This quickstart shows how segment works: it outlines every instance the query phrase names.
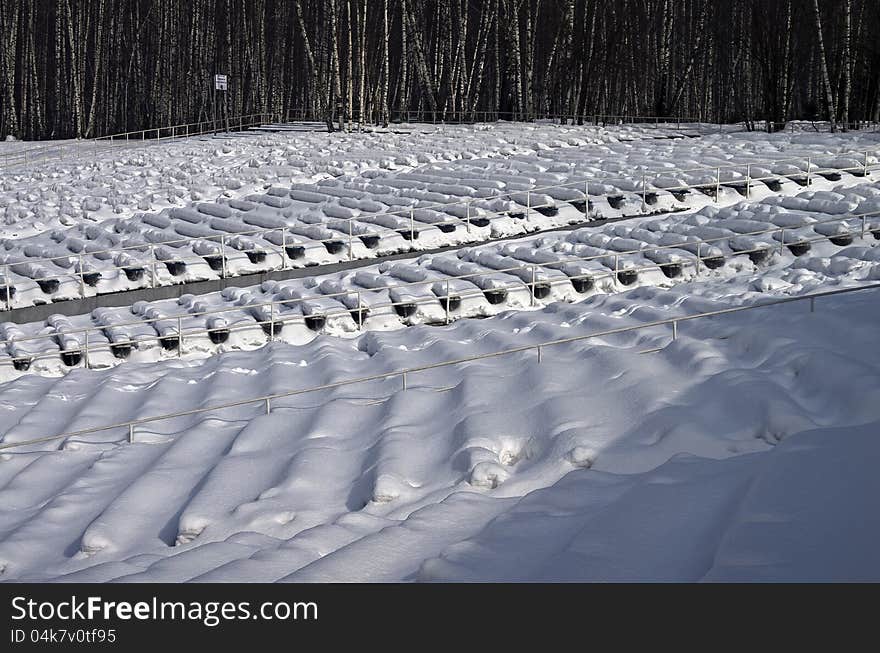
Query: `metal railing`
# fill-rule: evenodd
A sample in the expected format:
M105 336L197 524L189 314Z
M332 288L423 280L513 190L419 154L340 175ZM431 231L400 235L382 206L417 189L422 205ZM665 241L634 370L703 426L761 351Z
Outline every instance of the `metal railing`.
M65 155L78 157L91 155L96 157L103 152L125 146L145 146L159 142L225 131L240 131L274 121L278 116L274 114L263 113L229 117L228 120L214 120L137 130L87 139L62 141L54 144L24 149L3 153L2 163L5 169L63 159Z
M592 116L591 122L596 126L621 125L628 125L649 127L653 125L655 128L676 126L678 130L682 125L710 125L714 128L723 128L723 126L716 123L710 123L694 117L662 116L620 115L597 114Z
M671 326L673 342L678 339L678 327L680 323L802 301L810 301L810 312L815 312L815 299L849 293L879 289L880 283L863 286L838 289L793 297L780 298L750 305L716 310L598 331L583 335L557 339L466 357L333 382L316 386L198 408L71 431L34 439L0 444L0 450L45 443L85 435L120 429L127 430L129 444L135 442L135 427L181 417L206 414L236 407L255 405L265 411L260 414L271 414L274 402L280 399L374 381L382 381L394 378L401 379L400 390L406 391L409 387L409 377L417 373L522 353L535 352L537 363L542 363L545 349L606 336L665 326ZM289 410L297 407L281 407Z
M437 202L406 196L401 199L413 201L412 206L379 213L366 213L355 217L341 218L326 217L329 222L289 224L283 227L244 229L232 232L194 237L169 238L153 242L146 238L138 244L45 257L25 257L2 264L3 277L0 288L6 310L15 308L15 288L11 273L34 284L44 285L71 281L77 285L79 299L99 294L89 290L93 275L114 272L118 275L139 269L146 282L136 287L156 287L163 284L159 272L170 263L186 263L183 257L164 259L157 258L156 249L162 247L185 248L197 243L216 243L219 269L214 271L220 279L238 276L229 264L229 255L239 255L240 259L249 258L248 253L261 252L267 261L270 254L278 261L274 267L262 266L256 263L245 265L243 273L292 269L288 247L302 248L323 245L328 253L340 253L347 247L347 260L355 260L355 248L366 247L365 240L397 233L414 245L420 230L447 226L451 228L464 227L469 235L473 229L490 228L491 221L511 218L512 208L493 211L484 209L481 205L505 199L524 208L524 218L528 219L532 212L556 207L556 200L549 193L553 191L566 191L577 196L561 202L582 202L585 218L589 220L591 207L598 198L622 197L627 193L641 200L641 210L645 213L658 192L676 193L703 189L717 200L723 185L744 185L744 198L750 199L754 182L800 179L809 187L813 177L850 172L866 177L876 167L868 160L876 150L820 155L824 158L861 158L862 162L853 167L814 168L811 155L781 159L677 170L668 170L652 173L654 182L661 178L687 174L714 173L714 178L706 183L687 183L676 186L649 184L649 171L642 171L640 184L634 176L590 178L524 190L513 190L486 197L468 197L448 202ZM752 176L752 167L772 166L796 161L807 168L796 173ZM72 270L54 274L44 268L37 277L17 273L14 268L27 265L47 265ZM621 190L611 193L591 194L589 190L613 181L627 181L635 190ZM229 241L242 236L263 238L268 245L248 250L233 246ZM85 269L85 257L99 256L116 261L121 254L127 255L125 263ZM322 239L295 233L294 228L314 226L325 227L334 234ZM423 209L450 214L450 219L426 221L416 219L416 212ZM745 178L722 178L722 170L745 171ZM398 220L397 227L388 227L374 222L384 217ZM465 217L456 217L449 212L456 208ZM165 275L172 284L177 281L170 271ZM478 232L474 242L486 241ZM365 224L373 224L374 230L360 228ZM346 225L345 229L334 228L334 224ZM355 231L354 223L362 225ZM548 203L542 196L550 196Z
M230 130L239 131L269 123L281 123L281 113L257 113L230 117L226 119L218 119L143 129L78 140L71 139L51 144L3 152L0 162L5 169L63 159L65 155L72 156L91 155L95 157L110 147L143 145L180 138L185 138ZM514 112L470 111L450 111L442 112L389 110L389 122L428 122L436 124L486 123L507 120L533 121L538 120L570 121L596 125L619 124L642 124L655 127L699 123L697 119L677 117L591 115L571 113L534 113L528 118ZM324 124L325 116L308 110L288 110L285 115L285 122L306 121ZM369 121L377 125L381 116L379 110L372 110ZM359 124L358 120L350 120Z
M418 281L398 283L374 288L355 288L338 292L235 305L201 311L191 311L73 329L61 328L51 333L0 340L0 345L7 349L8 358L0 364L15 367L25 364L29 368L36 361L72 356L75 361L71 366L91 368L94 354L117 348L138 348L141 344L154 340L166 349L176 349L178 358L184 356L184 339L209 338L224 331L227 338L233 333L261 329L272 342L288 323L307 324L310 319L325 319L349 315L358 328L363 328L365 321L383 310L401 316L415 314L426 305L433 308L437 303L443 312L443 324L449 324L460 312L452 303L484 297L486 292L527 292L529 305L537 306L537 288L542 288L549 297L555 285L575 289L576 282L590 280L587 292L603 279L618 281L624 275L658 272L668 276L671 267L679 266L679 277L686 267L693 267L695 276L717 256L711 249L717 244L743 237L773 236L774 244L757 242L754 247L732 250L731 256L751 256L760 253L764 259L774 250L781 253L785 248L798 247L859 235L863 240L870 233L880 237L880 221L869 226L867 218L880 215L880 211L861 214L849 214L825 220L747 232L625 251L607 250L603 253L589 256L563 256L551 262L525 264L511 267L490 268L464 275L444 275L435 270L435 276ZM486 288L477 285L466 295L451 288L452 282L505 274L512 278L505 285ZM839 231L831 235L802 236L797 230L855 220L861 221L860 229ZM320 313L284 314L283 310L315 302L334 299L340 302L339 308L326 308ZM364 302L364 296L371 297L380 292L424 290L424 297L413 296L395 301ZM674 251L675 258L643 265L620 266L621 260L634 255L651 260L646 254ZM41 341L55 341L59 348L48 353L22 352L20 344ZM155 334L110 338L106 334L132 327L151 327L155 330ZM580 274L566 274L562 270L566 265L599 262L607 271L595 268ZM184 320L205 317L205 327L184 329ZM247 324L230 324L222 318L231 313L240 313ZM219 318L223 322L210 326L210 320ZM444 287L444 294L436 294L437 286Z
M426 110L389 109L386 115L388 122L393 123L469 124L505 121L516 122L533 122L537 120L550 120L562 123L602 125L613 124L636 124L648 126L666 126L688 124L711 124L693 117L669 116L610 115L572 112L514 111L454 109L438 109L434 111ZM356 125L379 124L383 119L383 112L375 107L362 113L354 106L351 115L343 111L342 122ZM300 121L326 124L327 116L319 111L308 109L289 109L284 115L287 122ZM337 125L340 119L339 112L333 111L332 124Z
M345 111L342 116L342 122L359 126L381 124L386 118L389 123L471 124L507 121L514 122L533 122L539 120L551 120L562 124L603 126L631 125L652 128L666 128L688 126L698 126L701 130L722 131L726 128L765 130L769 126L766 120L741 120L736 122L722 123L704 117L682 116L660 116L633 114L606 114L570 112L514 111L454 109L438 109L434 111L423 109L389 109L384 115L380 109L374 108L362 113L354 106L351 116ZM288 109L284 115L287 122L299 121L326 124L327 114L311 109ZM810 125L816 131L830 131L830 122L819 120L813 121L792 119L784 122L769 122L775 132L788 127L793 133L797 124ZM853 120L845 123L839 121L834 124L841 131L878 131L880 123L868 120ZM334 111L332 115L332 125L338 125L340 118L339 113Z
M826 133L832 131L831 123L826 120L800 120L778 121L752 120L741 123L748 129L759 131L797 133ZM880 122L869 120L854 120L845 122L837 120L834 124L834 130L841 133L854 132L863 132L874 133L880 130Z

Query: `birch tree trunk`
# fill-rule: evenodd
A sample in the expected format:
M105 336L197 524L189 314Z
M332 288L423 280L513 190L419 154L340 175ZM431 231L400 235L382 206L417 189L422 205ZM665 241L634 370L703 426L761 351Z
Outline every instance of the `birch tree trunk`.
M341 109L343 100L340 75L340 66L339 62L340 58L336 4L337 0L329 0L331 27L331 34L332 44L331 48L333 84L334 94L331 105L335 104L334 110L338 112L338 128L341 132L344 128L344 115Z
M843 0L844 24L844 35L842 63L843 88L841 102L841 120L843 124L843 131L848 131L849 115L849 106L852 86L851 83L851 34L852 30L851 19L852 8L851 5L851 0Z
M823 33L821 16L819 4L819 0L813 0L814 15L821 71L822 81L825 92L825 97L827 108L827 113L832 132L836 131L836 125L837 113L835 105L833 91L829 76Z
M516 101L515 108L515 119L521 119L524 107L523 88L522 59L521 55L519 21L518 14L521 1L512 0L508 0L508 17L509 36L512 53L510 69L510 77L514 88Z
M401 59L401 89L399 110L402 112L409 110L409 72L408 19L407 0L400 0L401 6L401 17L400 21L401 29L401 42L402 46ZM406 118L401 119L406 120Z
M411 12L411 7L407 6L410 10L405 17L408 22L414 38L413 41L416 58L416 62L417 72L424 88L424 93L432 115L436 117L437 107L434 82L428 70L421 39L416 28L413 16Z
M87 136L207 119L212 115L213 73L229 74L228 114L266 111L291 115L299 109L332 125L337 112L342 130L346 117L388 123L392 110L419 110L421 119L489 115L526 118L545 113L559 120L574 113L580 123L587 114L694 114L703 120L740 121L754 129L756 117L766 118L770 130L792 118L826 117L835 124L880 118L880 4L875 0L601 0L319 0L188 0L0 0L0 139L11 133L28 138Z
M103 34L104 18L105 0L99 0L98 9L95 52L93 70L94 68L94 77L92 85L92 94L90 103L89 114L85 135L90 136L94 135L97 114L99 83L102 71L104 42Z
M305 52L313 82L315 88L320 102L321 112L327 125L328 131L333 132L332 117L332 113L329 109L328 95L323 83L322 79L319 75L318 67L314 58L308 31L306 28L303 18L300 0L294 0L294 8L304 47Z
M389 74L390 70L389 59L389 28L388 5L388 0L383 0L383 36L382 67L381 108L381 115L380 119L384 127L387 127L389 120L389 100L388 96L389 90Z

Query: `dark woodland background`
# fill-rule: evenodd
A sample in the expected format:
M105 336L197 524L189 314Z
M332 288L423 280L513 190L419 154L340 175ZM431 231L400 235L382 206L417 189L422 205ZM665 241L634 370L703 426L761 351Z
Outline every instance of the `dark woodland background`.
M833 118L842 122L880 118L880 0L111 0L0 0L0 137L9 133L25 138L85 137L208 119L212 113L212 75L226 72L230 77L228 101L230 115L266 112L325 119L339 113L381 122L399 117L402 111L423 111L427 117L452 120L490 111L491 117L527 119L547 115L633 114L693 117L705 121L742 121Z

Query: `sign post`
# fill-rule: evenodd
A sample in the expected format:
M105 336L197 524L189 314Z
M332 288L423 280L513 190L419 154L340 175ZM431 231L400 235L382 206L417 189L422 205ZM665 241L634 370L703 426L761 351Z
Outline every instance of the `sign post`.
M336 98L336 111L338 118L338 129L340 132L344 130L343 124L344 122L344 106L342 98Z
M221 91L224 93L223 98L223 103L222 108L226 123L226 130L228 133L228 114L226 104L226 93L228 86L227 74L215 74L214 77L214 128L217 132L216 100L217 91Z

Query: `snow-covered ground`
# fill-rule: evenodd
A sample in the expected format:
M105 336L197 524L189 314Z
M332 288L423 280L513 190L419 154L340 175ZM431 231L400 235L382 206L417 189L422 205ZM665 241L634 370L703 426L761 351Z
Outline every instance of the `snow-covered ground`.
M481 126L394 125L390 129L363 133L289 130L222 133L175 140L117 142L114 146L88 141L48 141L53 151L60 145L65 148L61 161L47 160L33 166L3 165L5 154L16 155L22 150L46 147L47 143L0 142L0 182L4 235L20 237L49 230L121 216L128 217L139 211L185 205L189 202L238 197L275 184L293 181L314 181L376 169L405 170L423 164L464 158L533 153L539 142L573 139L572 145L615 143L635 139L668 138L680 134L677 130L616 126L607 128L503 123Z
M874 461L880 452L880 350L875 346L880 290L867 290L804 301L680 323L643 328L502 356L383 378L271 400L184 415L136 425L130 444L128 427L9 447L57 434L188 411L573 337L786 297L876 283L880 278L880 183L871 176L821 175L803 187L804 166L772 172L793 186L742 197L734 178L726 195L659 216L641 208L629 219L369 265L359 269L64 317L37 324L2 324L0 406L0 580L127 581L765 580L880 580ZM414 134L322 135L270 133L229 138L266 170L255 143L337 143L336 150L304 157L309 174L298 180L265 179L269 187L312 194L297 184L321 182L314 189L395 180L399 190L428 190L444 175L460 180L514 175L535 189L557 160L566 162L569 177L612 176L625 169L663 171L692 156L713 166L723 157L740 167L761 156L833 157L868 145L869 135L719 133L686 140L654 139L663 131L604 130L541 124L524 126L417 128ZM193 141L147 147L138 153L170 167L185 155L204 168ZM418 158L383 166L376 153L383 137L399 155ZM586 144L552 143L559 135L578 139L589 132L596 138ZM340 175L320 169L322 157L336 157ZM552 198L561 221L573 198ZM282 198L255 187L243 188L238 200L254 194ZM82 329L91 329L87 369ZM120 224L143 225L133 209ZM6 252L23 245L7 231ZM316 206L342 206L331 193Z
M34 175L52 178L52 183L12 174L4 183L6 227L0 255L0 296L14 307L125 290L432 249L551 229L599 218L618 218L733 204L742 200L826 190L880 178L877 151L880 134L860 133L843 139L831 134L714 134L698 138L659 138L663 131L642 130L650 137L634 140L633 129L546 125L458 126L435 129L413 129L410 133L328 134L292 132L227 136L231 144L218 146L213 137L119 151L111 161ZM150 178L174 184L189 183L189 193L178 187L165 205L154 205ZM61 197L66 193L79 196L80 208ZM325 145L318 155L310 154L320 139ZM150 157L164 157L165 165L152 165ZM208 146L214 148L202 161L198 154ZM56 220L70 228L52 228Z
M255 349L274 339L301 345L323 333L352 339L365 331L395 329L416 324L445 324L463 318L485 318L511 309L536 310L557 301L575 302L597 293L612 293L638 286L668 287L693 280L710 292L719 287L727 294L750 291L794 294L879 279L880 185L863 183L833 191L804 191L793 197L770 196L761 201L739 203L725 208L708 206L694 213L680 213L584 228L368 266L356 270L283 281L265 281L260 285L149 303L141 301L124 308L101 308L80 316L53 315L43 322L27 324L0 323L0 378L8 379L25 373L62 374L74 367L104 368L128 361L146 362L172 358L201 358L225 351Z
M813 315L804 302L687 324L670 345L668 330L650 330L547 350L540 365L532 353L487 360L412 376L405 392L395 378L275 402L269 416L255 405L142 426L129 446L125 430L69 439L58 449L29 453L7 449L0 463L0 562L6 579L127 580L280 580L522 579L879 578L880 569L873 551L879 524L871 503L875 490L876 425L880 419L880 354L874 344L880 311L874 291L823 300ZM728 304L700 299L681 286L671 290L641 288L618 296L596 296L576 305L556 304L537 313L513 312L488 320L369 334L356 344L326 336L301 347L276 342L255 352L228 353L199 363L176 362L124 366L105 372L78 370L57 380L32 375L0 386L3 428L7 443L114 419L123 420L239 399L518 345ZM637 353L661 345L658 354Z

